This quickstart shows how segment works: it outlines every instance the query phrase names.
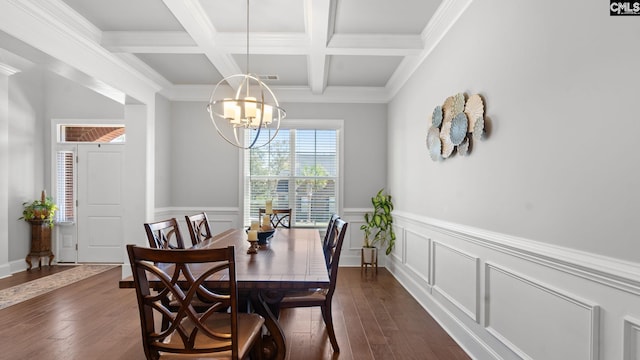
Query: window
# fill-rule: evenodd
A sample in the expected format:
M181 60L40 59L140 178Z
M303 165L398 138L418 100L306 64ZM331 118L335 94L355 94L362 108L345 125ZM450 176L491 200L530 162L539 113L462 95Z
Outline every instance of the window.
M74 160L75 156L73 151L57 151L56 163L57 175L56 182L57 186L56 193L56 202L59 208L56 214L56 222L73 222L75 218L74 207Z
M244 186L244 223L249 224L251 219L258 219L258 208L264 208L267 199L272 199L274 209L294 209L290 226L325 226L332 214L338 212L339 159L339 129L281 128L276 137L271 143L263 147L246 150L244 154ZM260 136L271 136L270 130L263 129Z
M101 143L124 143L126 135L124 126L100 125L60 125L59 130L60 137L58 142L78 142Z

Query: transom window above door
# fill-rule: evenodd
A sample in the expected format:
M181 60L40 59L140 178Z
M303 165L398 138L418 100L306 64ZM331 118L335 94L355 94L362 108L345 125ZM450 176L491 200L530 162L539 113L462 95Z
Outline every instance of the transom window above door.
M108 126L84 125L60 125L58 130L59 134L59 142L106 143L125 143L125 126L110 125Z

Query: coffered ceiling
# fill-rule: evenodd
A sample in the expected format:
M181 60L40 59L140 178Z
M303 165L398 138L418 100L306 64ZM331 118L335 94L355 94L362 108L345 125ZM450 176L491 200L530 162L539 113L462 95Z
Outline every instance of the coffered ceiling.
M96 42L99 46L155 84L167 98L179 100L202 100L207 98L214 85L226 76L248 72L264 77L266 83L285 101L387 102L394 95L462 12L468 1L442 0L251 0L249 11L249 52L247 64L247 1L240 0L48 0L47 11L57 15L59 21Z

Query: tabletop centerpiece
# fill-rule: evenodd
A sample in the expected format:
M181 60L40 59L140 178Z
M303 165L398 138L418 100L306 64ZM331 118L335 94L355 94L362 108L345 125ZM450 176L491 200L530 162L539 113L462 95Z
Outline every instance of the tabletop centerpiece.
M266 200L266 210L264 215L258 220L252 220L251 225L247 230L247 240L252 244L248 250L247 253L256 253L259 246L264 246L268 245L275 232L275 228L271 225L271 216L273 213L272 200Z

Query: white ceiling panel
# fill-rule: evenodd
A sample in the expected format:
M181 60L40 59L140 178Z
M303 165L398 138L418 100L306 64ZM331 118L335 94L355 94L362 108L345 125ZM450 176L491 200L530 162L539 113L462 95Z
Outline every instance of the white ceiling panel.
M268 32L272 33L283 32L298 32L302 33L305 31L304 22L304 1L298 0L255 0L249 3L250 32ZM200 5L210 19L215 28L219 32L246 32L247 24L246 1L238 0L201 0Z
M102 31L168 31L183 30L183 28L173 15L167 8L161 0L62 0L68 5Z
M401 61L402 57L382 56L332 56L330 62L328 84L330 86L354 86L383 87L387 82Z
M215 84L222 79L220 74L207 59L204 55L196 54L136 54L140 59L169 81L177 85L194 84Z
M420 34L440 4L442 0L396 0L392 1L384 0L337 0L337 6L335 28L335 33L358 34Z
M470 0L250 0L250 72L257 75L275 75L279 79L266 81L277 94L278 89L293 101L331 102L348 100L354 102L389 101L469 4ZM110 59L108 63L124 67L171 98L200 100L206 85L213 85L224 77L246 72L246 0L20 0L28 3L27 11L34 10L34 16L43 16L41 23L51 23L57 31L71 33L89 44L88 48Z
M263 76L267 76L274 75L278 77L278 80L262 80L270 86L303 86L308 84L307 60L306 56L296 55L250 55L250 64L249 72L256 75ZM234 58L242 70L246 72L246 55L235 55Z

